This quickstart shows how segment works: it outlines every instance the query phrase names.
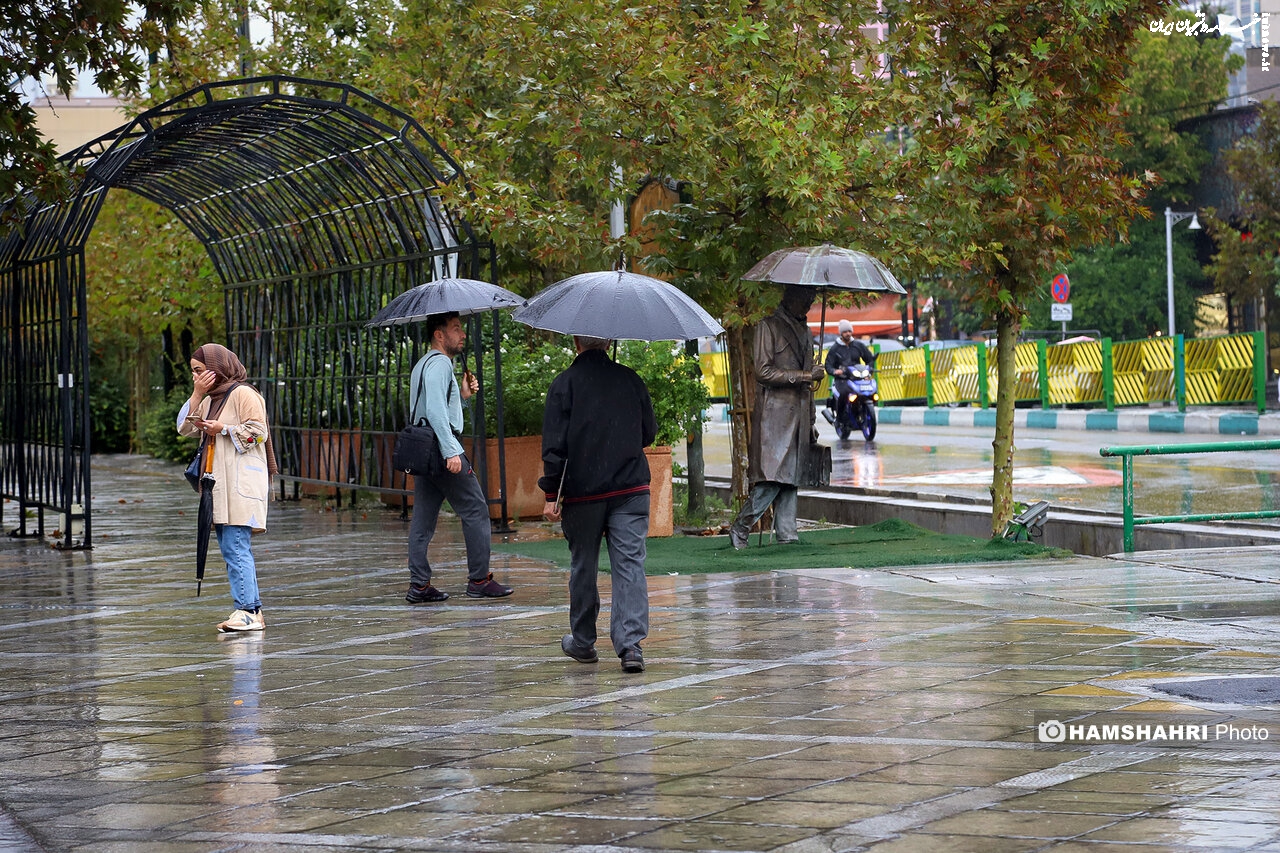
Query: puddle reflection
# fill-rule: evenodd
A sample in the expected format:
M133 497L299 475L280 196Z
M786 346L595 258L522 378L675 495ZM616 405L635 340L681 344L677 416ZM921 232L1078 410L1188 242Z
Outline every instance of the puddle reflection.
M884 468L880 450L873 442L855 441L839 441L833 449L833 468L831 476L831 484L864 488L880 488L884 482Z
M270 826L277 817L275 802L282 792L274 777L284 766L278 762L278 749L265 730L265 714L261 702L261 684L264 636L256 633L219 635L219 645L230 663L230 682L224 705L226 712L224 735L213 742L208 753L215 780L209 787L212 801L236 808L214 814L208 823L224 829L243 828L244 815L240 810L247 806L253 807L253 824L258 827ZM215 679L212 689L225 689Z

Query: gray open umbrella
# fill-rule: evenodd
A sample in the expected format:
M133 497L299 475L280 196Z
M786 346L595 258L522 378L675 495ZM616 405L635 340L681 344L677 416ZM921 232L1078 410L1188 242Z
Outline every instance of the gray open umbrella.
M581 273L556 283L529 299L525 306L514 311L511 317L525 325L566 334L617 340L638 340L643 341L686 340L723 333L723 327L694 301L677 288L656 278L621 270Z
M816 288L822 295L819 353L825 344L826 289L833 288L852 291L888 292L906 295L907 292L882 262L867 254L859 251L835 246L828 242L819 246L787 248L775 251L752 267L741 279L748 281L757 281Z
M819 246L786 248L773 252L740 277L744 280L847 290L906 294L906 290L879 260L865 253L825 243Z
M494 309L519 306L525 301L515 293L487 282L463 278L445 278L418 285L395 297L368 322L367 326L390 326L425 321L430 315L455 312L464 316Z

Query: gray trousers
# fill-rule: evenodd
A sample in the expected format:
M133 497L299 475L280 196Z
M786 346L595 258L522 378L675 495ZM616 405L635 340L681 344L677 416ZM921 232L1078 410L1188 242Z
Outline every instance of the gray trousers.
M754 484L747 500L733 523L733 527L745 537L768 508L772 505L774 509L774 524L776 539L780 544L798 540L797 524L798 486L769 481L763 481Z
M408 556L411 584L423 587L431 582L432 572L428 559L428 547L434 536L442 503L447 499L462 523L468 566L468 579L483 582L490 572L491 527L487 503L465 454L462 471L456 475L446 472L436 477L414 476L414 502L409 531Z
M649 493L642 493L595 502L567 504L562 507L562 528L568 541L571 557L569 585L571 635L578 648L590 648L597 639L597 621L600 605L597 582L601 541L606 538L611 569L612 597L610 620L610 636L615 653L620 657L627 649L637 648L647 635L649 626L649 608L646 577L644 573L650 502Z

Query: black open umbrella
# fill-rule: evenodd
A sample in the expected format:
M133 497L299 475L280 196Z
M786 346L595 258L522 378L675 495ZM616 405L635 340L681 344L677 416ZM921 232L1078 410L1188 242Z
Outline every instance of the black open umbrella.
M396 296L368 322L366 326L390 326L425 321L430 315L456 312L460 315L465 316L495 309L513 307L523 304L523 298L510 291L487 282L462 278L445 278L418 285Z
M213 490L216 481L212 474L212 464L214 452L214 444L211 439L205 453L203 471L200 478L200 501L197 521L196 564L197 597L199 597L205 572L210 537L213 525Z
M529 299L527 303L513 312L512 318L531 327L567 334L615 340L674 341L717 335L725 331L721 325L681 290L659 279L623 270L581 273L556 283Z

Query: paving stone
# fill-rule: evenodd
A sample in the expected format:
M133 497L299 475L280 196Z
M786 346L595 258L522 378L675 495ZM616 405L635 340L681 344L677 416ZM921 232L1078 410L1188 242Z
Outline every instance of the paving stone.
M652 624L644 675L625 675L612 657L587 667L564 658L558 644L567 623L566 572L522 557L496 556L493 571L518 589L509 599L412 607L404 603L406 523L381 506L274 502L268 533L254 540L269 628L261 635L221 637L212 628L230 609L216 555L200 599L191 580L194 508L178 467L135 456L94 458L95 550L63 553L31 540L0 540L0 848L17 851L394 850L536 853L570 850L880 851L1161 850L1280 850L1280 798L1273 780L1280 710L1244 697L1238 710L1156 693L1168 681L1280 677L1280 622L1266 578L1275 553L1243 549L872 571L812 566L760 574L684 574L651 578ZM1232 749L1148 743L1037 744L1037 721L1137 713L1187 720L1232 720L1271 727L1272 741ZM465 579L465 553L456 519L445 518L431 552L439 587L458 593ZM610 582L602 575L602 627L607 621Z

